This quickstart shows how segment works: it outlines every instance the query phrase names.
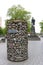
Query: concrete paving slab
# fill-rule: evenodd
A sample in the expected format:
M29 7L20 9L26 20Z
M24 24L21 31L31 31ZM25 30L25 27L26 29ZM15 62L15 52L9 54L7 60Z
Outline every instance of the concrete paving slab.
M22 62L12 62L8 60L7 59L7 43L0 43L0 65L43 65L43 39L42 37L40 41L28 41L28 58L29 56L28 60L26 60Z

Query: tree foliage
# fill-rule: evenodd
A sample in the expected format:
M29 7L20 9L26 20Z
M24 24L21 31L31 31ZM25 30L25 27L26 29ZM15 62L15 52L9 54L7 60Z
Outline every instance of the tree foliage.
M0 26L0 35L4 34L3 33L3 30Z
M0 35L5 35L7 33L6 28L1 28L0 26Z
M27 31L30 32L31 32L31 25L30 21L28 22L27 23L28 28Z
M7 30L6 27L2 29L3 31L3 35L6 35L7 34Z
M40 24L41 32L43 32L43 19L41 23L40 21Z

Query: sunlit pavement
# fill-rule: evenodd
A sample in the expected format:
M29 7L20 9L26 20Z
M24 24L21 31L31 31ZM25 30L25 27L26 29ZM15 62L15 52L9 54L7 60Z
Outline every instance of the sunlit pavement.
M8 60L7 59L7 43L0 43L0 65L43 65L43 39L42 37L40 41L28 41L28 58L29 56L28 60L26 60L22 62L12 62Z

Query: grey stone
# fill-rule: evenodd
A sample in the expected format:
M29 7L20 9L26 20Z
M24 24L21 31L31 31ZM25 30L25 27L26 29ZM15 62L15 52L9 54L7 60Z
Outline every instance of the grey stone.
M10 29L9 28L8 33L17 33L18 31L14 29Z

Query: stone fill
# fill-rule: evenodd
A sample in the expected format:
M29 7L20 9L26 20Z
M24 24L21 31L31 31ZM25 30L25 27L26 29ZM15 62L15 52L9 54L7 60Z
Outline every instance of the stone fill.
M7 25L7 56L8 60L13 61L22 61L28 59L28 39L27 26L27 22L19 20L10 20L12 21L8 20Z

